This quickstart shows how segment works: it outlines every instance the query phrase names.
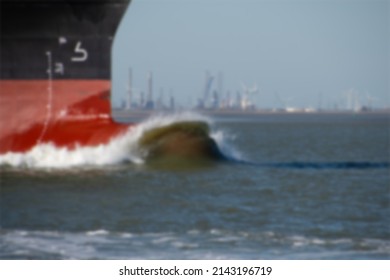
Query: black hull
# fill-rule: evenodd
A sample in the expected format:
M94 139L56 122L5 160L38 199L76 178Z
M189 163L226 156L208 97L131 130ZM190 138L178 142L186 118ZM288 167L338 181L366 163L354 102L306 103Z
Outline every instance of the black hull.
M1 67L0 78L4 80L8 79L48 79L47 69L52 67L52 79L110 79L111 59L111 48L115 33L130 1L126 0L92 0L88 1L50 0L43 1L10 0L1 2L1 31L0 44Z

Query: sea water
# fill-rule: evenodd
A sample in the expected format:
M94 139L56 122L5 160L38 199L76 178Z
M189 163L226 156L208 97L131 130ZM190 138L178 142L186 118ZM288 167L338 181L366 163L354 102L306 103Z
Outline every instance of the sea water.
M57 148L49 144L39 146L23 154L12 153L0 156L1 215L0 242L0 259L390 259L390 115L370 114L340 114L336 115L294 114L217 117L206 117L191 113L144 119L137 128L105 145L92 148L81 148L71 151ZM209 123L212 136L228 159L190 168L149 166L137 146L137 141L145 130L183 120L202 120Z

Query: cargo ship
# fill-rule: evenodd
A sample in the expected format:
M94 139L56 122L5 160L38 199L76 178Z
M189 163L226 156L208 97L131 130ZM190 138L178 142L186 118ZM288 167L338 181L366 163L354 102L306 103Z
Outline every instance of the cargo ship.
M0 60L0 154L11 152L24 152L41 143L51 143L59 147L93 146L106 143L114 137L126 131L133 124L122 124L114 122L111 116L110 96L111 84L111 50L115 33L131 0L2 0L0 4L1 17Z
M135 124L115 122L112 117L110 100L111 92L111 51L115 33L131 1L127 0L2 0L0 9L1 13L0 56L0 156L18 153L25 153L40 145L50 144L56 147L72 150L85 147L94 147L109 144L112 140L131 133ZM147 131L139 140L139 145L146 151L148 159L160 158L166 155L188 159L201 158L222 158L222 154L210 135L208 125L201 121L182 121Z

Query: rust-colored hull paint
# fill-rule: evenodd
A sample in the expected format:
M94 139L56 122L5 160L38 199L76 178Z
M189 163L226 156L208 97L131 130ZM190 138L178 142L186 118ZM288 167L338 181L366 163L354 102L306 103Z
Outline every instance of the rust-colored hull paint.
M107 80L56 80L52 81L44 80L0 80L0 154L11 152L26 152L38 144L51 143L59 147L65 147L72 149L78 146L95 146L108 143L110 139L126 132L133 124L122 124L114 122L111 117L110 94L111 82Z

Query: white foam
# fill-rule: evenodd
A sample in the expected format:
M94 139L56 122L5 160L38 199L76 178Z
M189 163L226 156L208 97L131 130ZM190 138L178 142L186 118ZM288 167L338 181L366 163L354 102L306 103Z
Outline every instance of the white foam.
M212 127L212 121L208 118L193 112L184 112L166 115L155 115L131 128L124 134L113 139L107 144L90 147L77 147L71 150L63 147L57 147L51 143L46 143L35 146L29 151L22 153L9 152L0 156L0 166L5 165L16 167L39 168L62 168L111 165L126 162L131 162L137 164L143 164L147 152L141 149L138 144L139 140L145 132L151 129L164 126L183 121L203 121L207 123ZM229 150L225 142L228 137L221 131L212 131L210 136L213 137L224 153L228 153L233 150L233 156L237 153L232 149Z
M135 148L136 141L131 135L131 130L124 135L116 138L105 145L100 145L92 147L77 147L71 150L63 147L61 148L57 147L51 143L40 144L34 147L30 150L24 153L15 153L11 152L0 156L0 165L9 165L15 167L42 168L62 168L82 166L99 166L113 164L126 161L131 161L137 163L142 162L142 158L137 158L137 154L130 151Z
M98 229L100 230L88 231L87 230L86 235L92 236L103 235L108 235L109 233L108 231L103 229Z

